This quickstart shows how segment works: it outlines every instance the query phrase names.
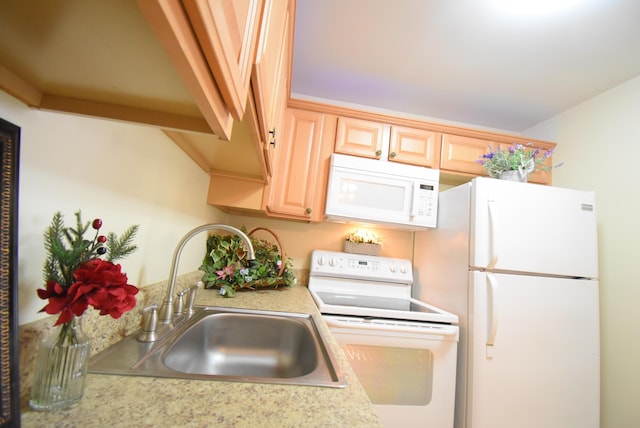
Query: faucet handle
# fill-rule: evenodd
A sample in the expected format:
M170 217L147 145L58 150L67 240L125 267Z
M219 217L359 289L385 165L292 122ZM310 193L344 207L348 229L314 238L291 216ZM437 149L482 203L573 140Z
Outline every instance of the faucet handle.
M178 292L175 304L174 305L174 316L184 315L184 296L188 291L189 293L189 289L183 289L182 291Z
M153 342L157 340L157 328L158 314L157 316L158 305L154 304L144 307L141 311L143 317L142 332L138 335L137 340L141 342Z
M197 284L194 285L188 289L189 293L187 297L186 311L188 315L193 315L194 311L193 307L195 302L197 290L203 287L204 285L202 281L198 281Z

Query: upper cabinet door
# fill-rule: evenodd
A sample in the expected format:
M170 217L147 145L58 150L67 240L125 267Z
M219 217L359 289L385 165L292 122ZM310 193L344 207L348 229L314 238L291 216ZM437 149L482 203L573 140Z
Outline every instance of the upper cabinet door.
M243 118L249 93L251 72L255 57L263 0L182 0L183 4L202 50L224 100L233 117L239 121Z
M335 152L338 153L378 159L384 155L383 151L388 148L389 130L389 126L381 123L365 120L343 117L338 118L335 146Z
M234 120L228 106L222 96L220 85L213 77L209 66L194 32L189 18L180 2L171 0L138 0L138 4L146 19L154 31L193 97L204 118L213 132L222 139L226 140L230 139Z
M442 149L440 163L441 170L459 172L477 175L487 175L482 165L478 161L484 153L490 152L489 145L495 148L499 144L491 141L475 138L448 134L444 134L442 140Z
M262 14L258 47L252 78L253 91L261 132L261 138L267 145L267 159L271 158L271 152L276 143L276 138L282 135L281 129L284 119L288 87L287 80L289 69L289 39L292 35L290 30L292 26L290 22L289 0L266 0Z
M391 126L389 150L389 160L397 162L427 167L434 168L439 168L441 134L436 132L400 126Z
M313 112L287 108L285 116L285 130L281 148L277 156L277 167L272 179L268 186L266 201L266 211L272 216L317 222L322 222L324 215L324 208L326 197L326 187L329 171L329 164L335 132L336 116Z

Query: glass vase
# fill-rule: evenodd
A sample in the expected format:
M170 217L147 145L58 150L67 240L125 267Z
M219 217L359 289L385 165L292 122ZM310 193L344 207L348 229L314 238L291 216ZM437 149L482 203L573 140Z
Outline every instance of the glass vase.
M90 338L83 333L81 327L81 317L74 317L72 320L57 327L53 334L43 340L40 344L36 360L34 376L29 404L34 410L51 410L69 407L80 401L83 395L90 351Z

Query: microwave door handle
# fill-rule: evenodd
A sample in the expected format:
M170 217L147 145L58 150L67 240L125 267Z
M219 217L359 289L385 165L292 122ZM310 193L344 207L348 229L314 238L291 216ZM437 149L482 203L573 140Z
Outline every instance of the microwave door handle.
M420 184L418 182L414 182L412 187L411 204L410 217L415 218L418 214L418 208L419 202L418 204L419 188Z

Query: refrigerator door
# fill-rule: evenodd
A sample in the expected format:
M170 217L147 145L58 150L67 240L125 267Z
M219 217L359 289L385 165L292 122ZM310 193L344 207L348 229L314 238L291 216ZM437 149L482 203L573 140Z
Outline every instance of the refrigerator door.
M470 267L491 270L521 272L562 276L598 278L597 245L597 230L594 193L539 185L512 182L487 178L478 178L473 180L471 195Z
M469 297L472 310L469 326L467 406L467 428L564 428L568 427L597 428L599 424L599 338L598 281L584 280L470 272L470 284Z

